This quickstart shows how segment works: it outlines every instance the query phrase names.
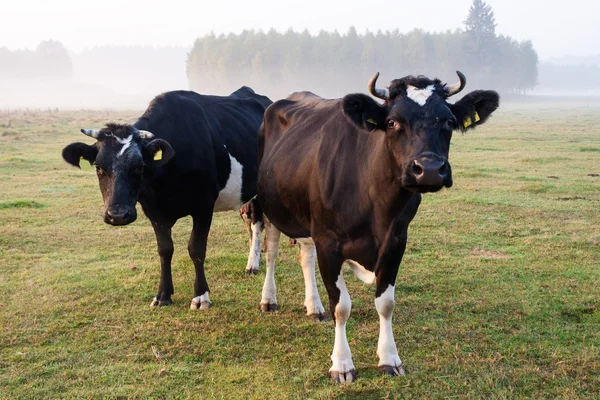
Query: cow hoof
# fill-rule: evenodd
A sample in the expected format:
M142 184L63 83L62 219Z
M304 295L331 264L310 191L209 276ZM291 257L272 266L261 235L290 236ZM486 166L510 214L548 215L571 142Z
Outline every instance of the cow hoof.
M327 321L328 320L328 316L326 314L322 313L314 313L309 315L308 314L308 318L315 322Z
M155 297L151 303L150 306L152 307L156 307L167 306L172 304L172 302L170 299L160 300L156 297Z
M261 311L266 312L273 312L278 310L278 305L276 304L265 303L261 303L260 305Z
M246 275L257 275L259 273L259 269L246 269L245 271Z
M203 301L199 303L193 300L192 301L189 308L192 310L207 310L211 307L212 303L209 301Z
M395 367L388 365L382 365L378 367L379 370L391 376L405 376L406 372L403 366L402 365Z
M344 373L336 371L330 371L330 375L332 379L339 383L351 383L355 381L356 379L356 373L355 369L353 369L349 371Z

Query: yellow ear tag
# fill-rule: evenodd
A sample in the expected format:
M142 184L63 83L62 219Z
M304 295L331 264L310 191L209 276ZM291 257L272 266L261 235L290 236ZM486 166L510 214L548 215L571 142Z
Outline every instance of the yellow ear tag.
M155 154L153 158L153 160L157 161L162 159L162 151L160 148Z
M91 165L90 164L87 160L82 157L80 157L80 165L79 163L81 170L82 170L86 171L91 169Z
M470 117L466 117L463 123L464 127L466 128L472 125L472 121ZM475 112L474 118L475 122L481 121L480 120L480 118L477 112Z
M377 125L377 122L375 120L371 119L368 119L365 121L373 125Z

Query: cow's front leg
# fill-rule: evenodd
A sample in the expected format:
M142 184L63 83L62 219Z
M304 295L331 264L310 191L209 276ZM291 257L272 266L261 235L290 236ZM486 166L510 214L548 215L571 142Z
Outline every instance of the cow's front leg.
M171 229L174 223L172 222L165 222L151 221L153 227L155 232L161 264L161 270L160 281L157 294L151 303L151 307L164 306L172 304L171 296L174 292L171 270L171 263L174 250L171 233Z
M191 300L190 309L195 310L199 309L204 310L210 308L211 304L209 297L209 290L205 275L204 266L207 244L208 235L212 219L212 209L204 215L193 215L193 227L188 244L188 251L195 267L194 298Z
M330 311L335 323L335 337L333 350L331 355L332 365L329 371L332 378L338 382L343 383L349 383L355 381L356 377L356 372L353 364L352 357L346 334L346 324L349 318L351 311L351 300L345 284L342 272L342 265L343 259L333 250L332 246L327 247L321 246L317 243L317 253L320 272L325 286L328 292Z
M245 270L246 274L251 275L259 274L261 248L260 237L264 225L263 222L263 215L258 202L256 198L252 198L248 203L244 205L240 211L241 216L250 235L248 260Z
M276 295L275 272L275 264L279 251L280 231L270 222L265 222L266 248L267 248L266 255L266 274L262 292L260 307L262 311L276 311L278 308Z
M389 246L380 256L377 268L375 306L379 316L380 324L380 330L377 349L377 355L379 359L378 368L389 375L394 376L401 376L405 375L405 371L398 353L392 330L392 319L395 302L394 298L396 278L400 263L406 247L407 235L407 226L402 224L398 224L395 230L391 231L385 243Z

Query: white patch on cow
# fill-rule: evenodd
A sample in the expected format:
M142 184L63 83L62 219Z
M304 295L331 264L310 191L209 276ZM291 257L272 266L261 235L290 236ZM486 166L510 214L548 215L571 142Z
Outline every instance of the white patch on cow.
M432 95L434 89L434 85L430 85L425 88L421 89L411 85L407 85L407 97L409 98L421 106L424 106L429 97Z
M349 372L354 369L351 353L346 334L346 323L349 318L351 310L351 300L345 284L342 272L340 270L340 274L336 282L336 286L340 291L340 297L335 309L335 339L334 346L331 357L332 363L330 371L335 371L342 374Z
M197 296L192 299L191 302L190 308L194 310L200 307L204 303L210 305L211 303L209 297L209 293L208 291L201 295L202 296Z
M230 174L224 188L220 192L214 206L214 212L222 211L237 210L243 205L242 200L242 185L243 167L232 155L228 153L230 160Z
M376 279L374 272L368 270L360 264L352 260L345 260L346 264L350 266L354 273L356 277L365 283L370 284L375 283Z
M317 258L316 248L312 238L302 238L296 239L300 246L300 262L304 276L305 286L305 299L304 304L308 316L315 315L324 314L325 312L324 308L321 302L316 283L315 269Z
M375 299L375 305L380 318L380 330L377 351L377 355L379 358L379 366L384 366L400 367L402 364L401 360L398 355L397 348L394 340L392 328L392 318L394 306L394 286L390 284L386 290L381 295Z
M279 250L280 232L273 224L269 223L266 227L266 243L267 248L266 255L266 273L265 280L262 291L261 305L277 305L276 290L276 286L274 277L275 275L275 262L277 258Z
M133 135L129 135L127 138L123 139L117 137L116 139L118 142L119 143L123 145L123 146L117 156L118 157L122 156L126 150L130 147L133 137Z
M261 232L263 223L259 222L257 223L251 224L251 229L252 235L246 271L251 271L258 272L259 270L261 248L260 239Z

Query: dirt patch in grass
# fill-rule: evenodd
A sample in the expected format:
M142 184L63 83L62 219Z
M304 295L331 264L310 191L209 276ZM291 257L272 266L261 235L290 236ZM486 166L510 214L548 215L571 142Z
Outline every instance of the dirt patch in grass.
M473 248L472 251L472 255L477 257L491 259L508 259L512 257L510 256L502 253L489 250L487 250L479 248Z

